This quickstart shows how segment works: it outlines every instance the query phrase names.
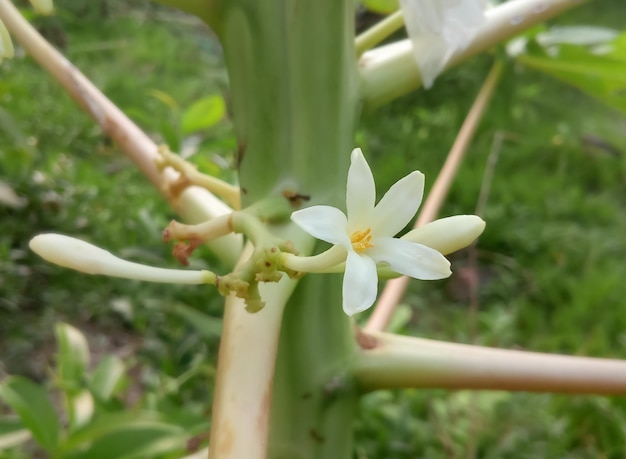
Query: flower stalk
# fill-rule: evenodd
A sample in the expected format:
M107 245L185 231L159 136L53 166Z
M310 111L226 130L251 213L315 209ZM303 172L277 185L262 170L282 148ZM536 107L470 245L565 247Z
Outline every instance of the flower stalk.
M178 195L181 191L189 186L194 185L203 188L221 198L235 210L239 210L241 207L240 188L217 178L199 172L196 167L179 156L171 152L165 144L158 147L158 152L160 156L157 160L157 167L161 170L169 166L180 174L176 182L170 183L170 190L174 195Z
M380 21L365 31L356 38L355 43L355 47L358 55L360 56L366 51L372 48L400 29L404 26L404 16L402 11L398 10Z

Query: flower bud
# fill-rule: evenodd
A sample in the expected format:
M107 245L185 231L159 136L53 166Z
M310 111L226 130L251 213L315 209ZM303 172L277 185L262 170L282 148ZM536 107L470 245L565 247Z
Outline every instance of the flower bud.
M128 261L119 258L107 251L84 241L71 237L58 234L42 234L35 237L30 241L29 246L33 251L46 260L57 265L90 274L97 274L153 282L187 284L201 284L205 283L214 284L216 275L208 271L204 271L169 269L154 267Z
M477 238L481 235L485 227L485 223L480 217L473 215L457 215L436 220L423 226L413 230L404 235L401 239L405 239L425 245L434 249L445 255L456 251L468 246Z

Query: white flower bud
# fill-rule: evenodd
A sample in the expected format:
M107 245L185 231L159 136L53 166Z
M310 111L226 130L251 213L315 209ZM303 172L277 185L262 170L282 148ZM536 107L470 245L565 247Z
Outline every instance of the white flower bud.
M28 245L33 251L46 260L57 265L90 274L97 274L152 282L167 283L192 284L215 283L215 274L208 271L203 271L168 269L149 266L120 259L109 252L86 242L75 238L58 234L42 234L34 237Z
M457 215L436 220L423 226L409 232L401 238L422 244L432 248L444 254L448 254L456 251L468 246L477 238L481 235L485 227L485 223L480 217L473 215Z

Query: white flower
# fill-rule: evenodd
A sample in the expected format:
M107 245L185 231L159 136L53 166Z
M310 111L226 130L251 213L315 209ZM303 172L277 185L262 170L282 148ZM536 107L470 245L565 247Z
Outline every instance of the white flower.
M347 251L346 265L343 283L343 310L350 316L370 307L377 297L377 263L384 263L397 272L417 279L428 280L445 278L451 274L449 262L440 252L418 243L393 237L408 224L415 214L422 200L424 184L424 175L416 170L394 184L375 206L375 185L372 173L360 149L356 148L352 153L348 176L346 196L347 217L339 209L328 206L314 206L294 212L290 218L299 226L314 237L342 247Z
M400 0L407 31L413 45L414 52L422 78L423 86L428 89L450 59L455 53L462 50L468 46L479 28L484 22L484 0Z

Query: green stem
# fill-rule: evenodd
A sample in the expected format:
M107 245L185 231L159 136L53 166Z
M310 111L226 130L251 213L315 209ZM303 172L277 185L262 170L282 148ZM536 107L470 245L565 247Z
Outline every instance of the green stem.
M362 350L356 364L355 375L362 388L367 391L392 388L423 388L476 389L569 393L626 394L626 362L617 360L568 356L499 349L452 343L381 333L364 334L364 338L359 341L367 343L366 349Z
M368 29L356 38L355 45L357 52L359 56L365 52L378 44L400 29L404 26L404 17L402 11L399 10L388 16L373 26Z
M344 248L335 245L329 249L317 255L309 257L302 257L286 253L281 255L283 265L291 270L299 272L342 272L346 269L342 269L335 271L326 271L345 261L348 252Z

